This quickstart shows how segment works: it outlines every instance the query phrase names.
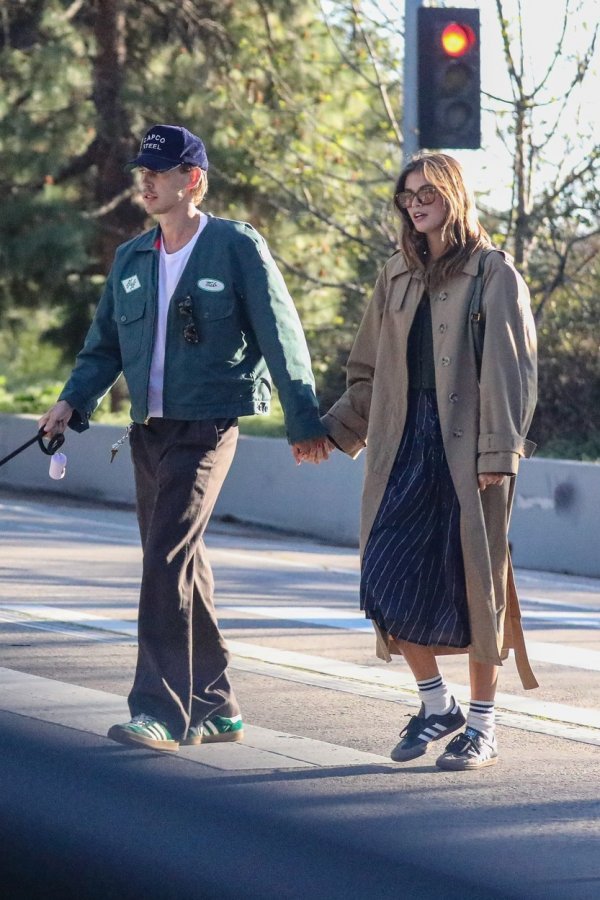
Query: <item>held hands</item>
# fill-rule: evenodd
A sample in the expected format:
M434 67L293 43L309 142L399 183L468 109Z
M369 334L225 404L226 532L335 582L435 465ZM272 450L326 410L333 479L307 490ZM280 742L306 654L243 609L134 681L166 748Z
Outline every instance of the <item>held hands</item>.
M328 459L330 453L336 448L331 441L326 437L322 438L315 438L294 443L291 448L295 460L298 466L303 462L311 462L317 464Z
M74 410L67 401L60 400L38 420L38 428L44 428L45 435L52 437L58 434L64 433Z
M507 476L501 473L484 473L478 475L478 481L479 489L482 493L489 485L502 485L504 482Z

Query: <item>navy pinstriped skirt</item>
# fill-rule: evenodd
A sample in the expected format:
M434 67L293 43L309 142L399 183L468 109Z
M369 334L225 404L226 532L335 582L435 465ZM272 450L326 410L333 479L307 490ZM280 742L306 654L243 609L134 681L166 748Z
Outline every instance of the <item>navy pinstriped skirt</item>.
M365 549L361 578L360 603L365 615L393 637L418 644L432 646L466 647L470 641L464 569L460 539L460 509L446 460L439 422L435 390L411 390L405 430L383 498Z

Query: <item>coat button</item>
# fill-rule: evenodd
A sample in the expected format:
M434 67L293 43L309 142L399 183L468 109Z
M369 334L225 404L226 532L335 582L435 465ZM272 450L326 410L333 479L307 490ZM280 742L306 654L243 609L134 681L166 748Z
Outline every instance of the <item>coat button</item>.
M447 292L443 291L438 294L437 299L440 301L444 301L446 300L448 295Z
M459 428L455 428L453 431L453 436L458 438L462 437L463 433L463 430Z
M127 316L125 315L121 315L120 320L123 323L127 321Z
M450 362L450 357L445 356L441 358L441 365L445 367L449 366Z
M447 329L447 325L443 323L439 325L438 331L441 333L445 333Z
M458 394L455 392L451 392L448 396L449 401L455 404L458 400Z

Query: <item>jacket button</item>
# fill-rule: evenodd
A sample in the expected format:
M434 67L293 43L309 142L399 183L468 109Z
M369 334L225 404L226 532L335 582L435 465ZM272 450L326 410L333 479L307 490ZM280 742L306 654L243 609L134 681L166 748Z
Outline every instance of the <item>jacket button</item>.
M453 403L455 403L459 400L458 395L456 392L451 392L448 396L449 401Z
M127 321L127 316L125 315L121 315L120 320L123 323Z
M445 356L441 358L441 365L445 367L449 366L450 362L450 357Z
M459 428L455 428L453 431L453 436L458 438L462 437L463 433L463 430Z
M446 300L448 295L447 292L443 291L439 293L437 299L440 301L444 301Z
M445 333L447 329L447 325L443 323L439 325L438 331L441 333Z

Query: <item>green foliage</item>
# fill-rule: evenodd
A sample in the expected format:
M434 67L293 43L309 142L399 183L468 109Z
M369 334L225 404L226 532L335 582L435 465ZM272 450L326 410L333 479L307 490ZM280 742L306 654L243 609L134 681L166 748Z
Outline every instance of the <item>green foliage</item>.
M44 382L28 386L16 391L7 390L5 376L0 376L0 412L7 413L40 415L54 403L62 386L62 383Z
M600 462L600 433L591 433L582 438L575 437L550 439L536 452L536 456L559 459L568 459L586 462Z
M271 402L271 411L269 415L259 415L248 417L243 417L239 419L240 433L260 437L272 437L281 438L286 436L283 413L276 390L273 394Z
M236 19L237 50L232 65L211 94L212 119L226 125L213 134L212 145L220 185L234 194L225 212L236 217L249 217L267 237L298 306L312 352L320 396L325 407L344 389L343 365L380 265L395 247L395 234L389 222L389 200L400 161L398 137L382 105L381 93L398 98L397 69L391 46L373 27L369 33L369 51L353 13L342 5L337 16L326 23L314 2L302 5L290 4L285 18L269 13L263 28L258 17L253 18L251 31L247 28L249 4L241 6Z
M598 326L598 300L600 284L600 273L596 267L595 278L589 277L587 286L581 285L577 294L563 290L554 294L547 303L544 317L539 327L539 400L531 431L531 438L539 443L543 454L556 455L567 451L572 458L600 459L600 332Z

